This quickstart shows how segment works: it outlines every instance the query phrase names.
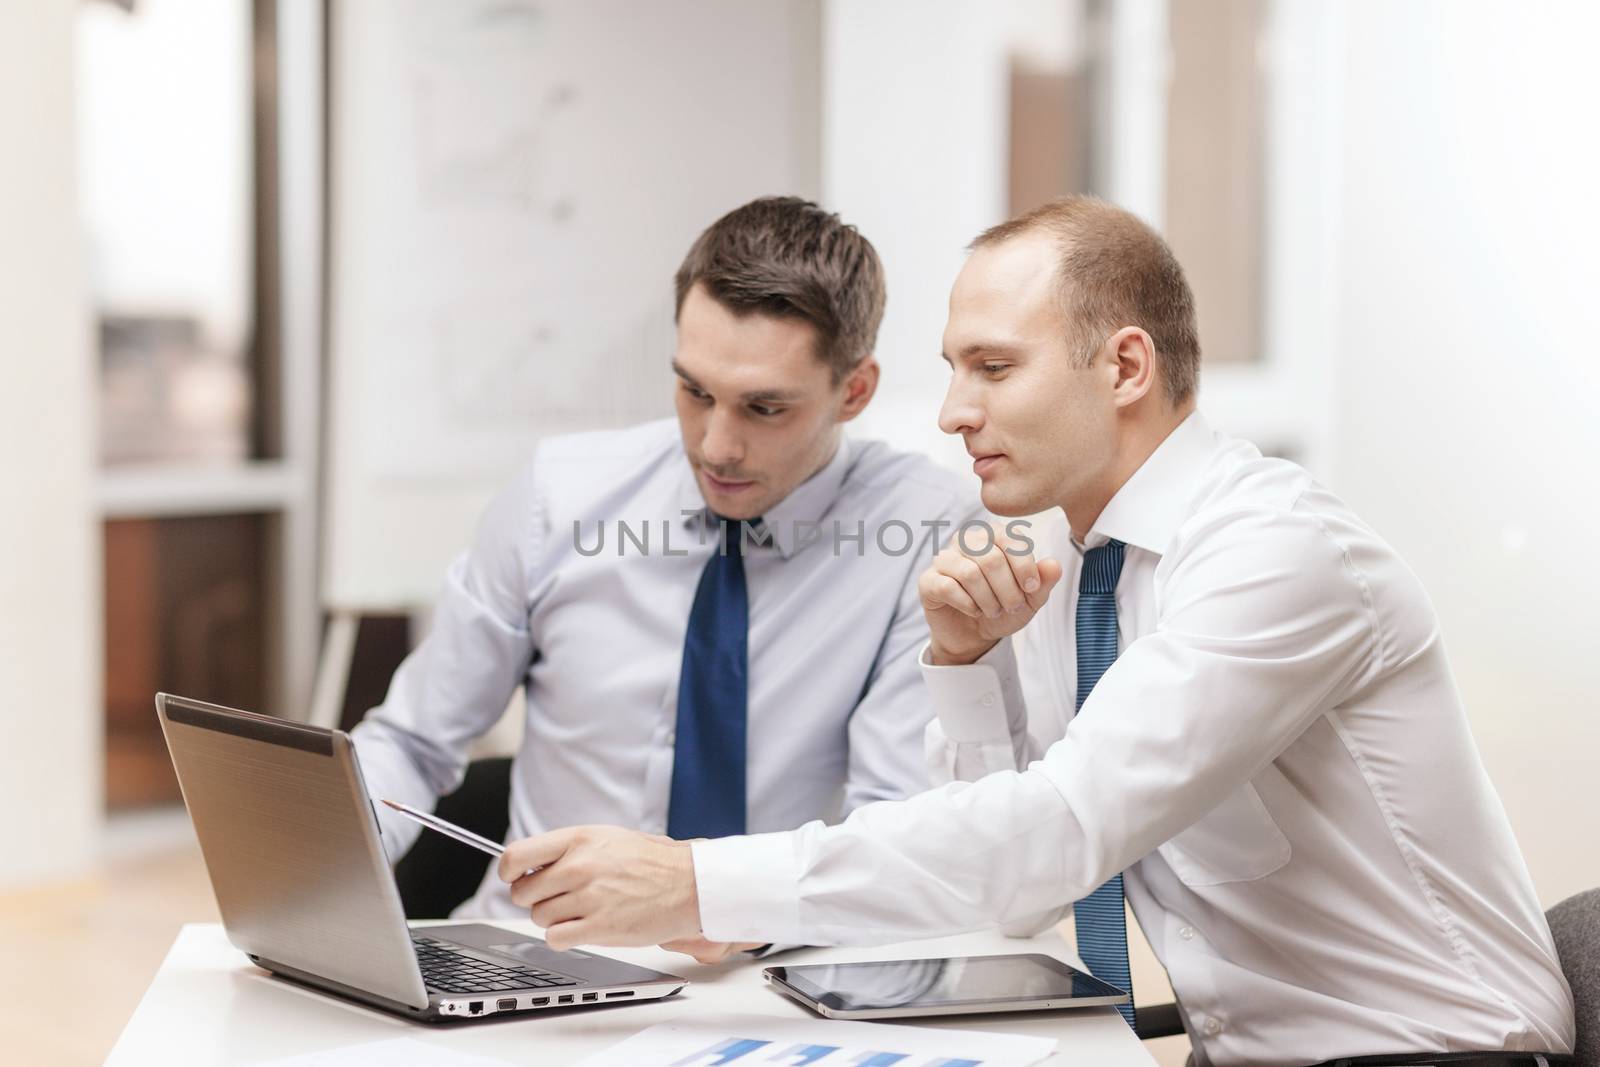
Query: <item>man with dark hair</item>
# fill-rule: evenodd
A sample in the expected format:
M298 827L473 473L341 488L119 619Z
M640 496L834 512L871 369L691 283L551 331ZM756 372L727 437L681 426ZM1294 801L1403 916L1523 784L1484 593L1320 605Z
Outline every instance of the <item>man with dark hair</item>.
M946 548L919 580L931 637L921 662L936 716L927 733L929 763L945 785L905 801L862 807L841 825L691 843L661 843L605 827L573 828L510 844L499 869L553 946L630 944L687 936L777 939L818 944L882 942L963 931L994 921L1030 933L1073 911L1080 955L1095 975L1128 988L1127 904L1169 973L1198 1062L1221 1067L1277 1067L1321 1063L1528 1065L1572 1062L1574 1003L1509 822L1479 759L1426 592L1391 547L1302 469L1212 430L1196 409L1194 301L1165 242L1131 215L1096 199L1070 198L980 236L952 291L942 353L952 373L939 424L966 441L988 509L1005 516L1059 509L1067 522L1051 557L1008 542Z
M883 271L871 243L831 213L798 198L768 198L738 208L703 232L676 273L676 420L544 440L519 476L486 510L471 548L452 565L428 635L397 671L386 698L353 732L371 793L430 808L462 782L468 744L496 723L518 685L526 690L525 736L512 770L510 837L519 838L567 825L600 822L686 839L785 829L922 789L921 735L929 715L915 656L927 637L915 579L953 529L979 512L975 495L926 459L844 436L841 429L871 401L880 373L872 352L885 301ZM521 915L492 871L458 916ZM416 837L417 827L379 807L386 841L396 859ZM726 955L729 946L680 944L704 960Z
M868 240L819 206L793 198L762 198L737 209L710 226L693 244L675 276L676 309L680 317L686 300L697 285L734 313L758 312L807 320L818 330L817 355L830 370L834 385L844 380L873 349L886 298L882 267Z

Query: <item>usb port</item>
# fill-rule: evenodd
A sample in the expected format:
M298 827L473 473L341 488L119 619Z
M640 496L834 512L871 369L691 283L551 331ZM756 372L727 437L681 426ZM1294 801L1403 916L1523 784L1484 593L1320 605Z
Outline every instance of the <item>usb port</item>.
M634 991L629 990L621 991L609 992L605 994L606 999L623 998L634 996Z
M593 1002L598 1000L598 994L594 993L582 994L582 1002Z
M517 1006L517 1000L514 998L502 998L497 1001L497 1009L502 1011L507 1010L514 1010Z
M572 1004L574 999L572 995L562 995L558 997L558 1004Z

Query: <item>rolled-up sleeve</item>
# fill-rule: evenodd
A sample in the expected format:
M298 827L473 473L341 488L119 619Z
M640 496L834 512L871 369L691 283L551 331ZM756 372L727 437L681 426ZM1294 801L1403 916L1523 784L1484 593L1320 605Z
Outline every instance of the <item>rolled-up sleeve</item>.
M835 828L812 823L790 834L724 839L694 848L702 921L707 936L720 940L798 940L814 944L874 943L942 934L1028 919L1083 896L1193 823L1287 748L1318 717L1380 668L1379 642L1367 590L1338 542L1314 519L1287 510L1239 511L1192 522L1163 561L1161 608L1155 631L1131 644L1107 671L1059 741L1025 770L1005 769L972 782L954 782L903 802L867 805ZM972 728L973 744L1011 744L1015 723L957 709L958 686L951 686L951 726ZM981 684L959 685L960 707L983 706ZM1004 681L994 663L986 665L996 686Z

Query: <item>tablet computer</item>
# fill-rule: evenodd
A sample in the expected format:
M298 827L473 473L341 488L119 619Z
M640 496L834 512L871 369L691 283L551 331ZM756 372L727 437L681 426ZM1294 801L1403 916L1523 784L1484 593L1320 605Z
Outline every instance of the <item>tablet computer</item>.
M1122 1004L1130 1000L1127 992L1044 954L1004 955L769 967L762 975L775 988L827 1018L872 1019L915 1016L1058 1009Z

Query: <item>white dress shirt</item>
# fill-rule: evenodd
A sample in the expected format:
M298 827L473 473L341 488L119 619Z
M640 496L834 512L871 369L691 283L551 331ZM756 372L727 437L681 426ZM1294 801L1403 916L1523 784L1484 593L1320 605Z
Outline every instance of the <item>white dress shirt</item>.
M399 668L382 703L352 732L370 792L429 809L461 783L470 743L497 722L517 686L526 686L525 737L512 769L510 839L575 824L612 824L665 833L672 774L679 676L685 631L700 577L719 540L683 451L675 420L635 428L551 438L481 518L473 547L452 564L427 637ZM942 523L942 536L979 511L975 491L925 458L845 438L828 464L763 516L772 543L747 545L744 556L748 600L747 825L751 832L787 829L877 800L903 797L926 787L921 734L932 715L915 656L928 637L915 582L936 551L931 523ZM457 916L525 916L491 868L476 895ZM420 832L415 823L378 808L387 850L397 860Z
M1067 577L1013 646L1004 641L973 666L923 668L938 715L927 734L929 760L947 784L904 803L868 805L841 825L694 845L704 933L713 939L859 943L947 933L997 921L1037 929L1120 870L1130 905L1177 991L1200 1064L1284 1066L1343 1056L1417 1050L1572 1050L1574 1008L1525 864L1471 737L1429 599L1397 554L1301 468L1216 433L1195 413L1173 432L1113 498L1081 545L1059 545ZM1076 585L1082 552L1114 538L1128 545L1116 593L1120 654L1074 718Z

